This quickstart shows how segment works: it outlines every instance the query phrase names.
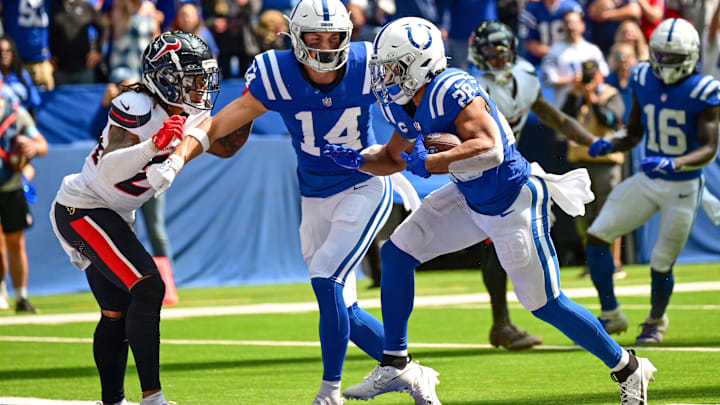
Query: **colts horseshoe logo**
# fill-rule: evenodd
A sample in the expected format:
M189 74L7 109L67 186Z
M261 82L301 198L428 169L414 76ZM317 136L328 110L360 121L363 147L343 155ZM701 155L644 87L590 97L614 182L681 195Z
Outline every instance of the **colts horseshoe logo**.
M415 41L413 33L413 28L410 26L406 26L405 28L407 32L408 38L411 44L415 47L421 50L425 50L431 45L432 41L432 36L429 28L423 25L419 24L417 26L424 29L427 35L427 41L422 45ZM414 30L417 31L417 29Z

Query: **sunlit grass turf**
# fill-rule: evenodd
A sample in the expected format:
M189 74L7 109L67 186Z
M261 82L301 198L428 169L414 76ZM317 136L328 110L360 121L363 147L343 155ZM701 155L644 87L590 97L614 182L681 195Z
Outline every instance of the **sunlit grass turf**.
M616 404L620 401L617 389L600 361L580 350L511 353L497 349L413 349L412 343L487 343L491 316L487 304L437 308L416 308L410 322L410 348L415 358L439 371L441 382L438 392L445 405L500 404ZM165 395L183 405L228 404L309 404L318 388L322 366L319 347L295 347L180 345L164 344L161 350L162 378ZM100 398L99 385L89 343L31 343L1 342L0 347L0 396L31 396L47 398L92 400ZM162 339L208 339L317 341L317 313L227 316L168 320L162 322ZM651 351L637 348L640 355L649 357L658 368L657 379L650 387L650 404L687 403L720 403L720 352L683 352ZM675 293L668 313L672 322L663 347L720 347L720 310L706 310L687 307L693 305L720 305L720 292ZM181 306L232 305L268 302L313 301L310 285L296 285L180 290ZM484 289L479 271L418 272L417 291L420 295L457 294L479 292ZM59 325L34 325L0 326L0 335L75 337L90 338L95 327L90 322ZM88 293L38 298L34 300L44 313L95 311L96 305ZM511 304L511 316L518 325L544 338L546 345L572 345L567 338L520 308L519 304ZM634 325L642 322L647 313L648 297L620 297L631 324L629 332L616 337L622 345L632 345L637 332ZM356 348L350 347L344 370L343 383L346 387L357 382L376 364ZM677 266L676 283L720 280L718 265ZM628 279L619 281L616 285L642 285L650 282L647 266L627 267ZM579 269L564 269L561 273L564 288L592 286L590 280L576 278ZM140 387L131 361L126 380L126 391L130 399L138 399ZM412 403L407 394L387 394L368 404L384 405ZM595 297L577 300L597 314ZM378 297L378 290L366 290L360 285L360 298ZM379 308L371 313L380 316Z

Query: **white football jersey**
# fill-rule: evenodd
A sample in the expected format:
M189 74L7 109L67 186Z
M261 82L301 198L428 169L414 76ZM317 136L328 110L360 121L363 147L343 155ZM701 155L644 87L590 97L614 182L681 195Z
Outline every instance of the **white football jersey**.
M98 162L109 142L108 133L111 125L118 126L137 136L141 142L151 138L162 126L164 121L168 116L167 112L147 94L132 91L123 93L112 100L107 122L98 144L86 158L81 172L69 175L64 178L56 197L58 203L70 207L87 209L98 208L108 208L118 213L128 222L134 222L134 211L155 195L147 180L146 170L151 164L163 162L174 150L181 141L175 138L165 149L158 152L152 160L134 176L116 184L104 183L98 173ZM198 125L210 115L208 111L188 117L184 125L184 131Z
M537 99L540 88L540 83L534 68L530 63L523 59L518 57L516 62L511 71L512 79L502 84L497 83L483 75L478 75L477 80L489 95L500 111L504 115L513 131L516 139L518 139L521 131L525 124L531 107Z

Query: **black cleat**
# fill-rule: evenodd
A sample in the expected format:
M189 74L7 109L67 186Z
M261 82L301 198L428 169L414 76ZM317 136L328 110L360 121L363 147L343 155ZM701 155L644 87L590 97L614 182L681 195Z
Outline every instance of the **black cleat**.
M16 302L16 313L25 312L34 313L38 313L38 309L33 306L29 301L28 299L24 298L19 298Z
M539 337L531 335L520 329L515 325L511 323L498 325L493 325L490 332L490 343L497 348L501 346L509 350L524 350L532 348L533 346L542 344L543 340Z

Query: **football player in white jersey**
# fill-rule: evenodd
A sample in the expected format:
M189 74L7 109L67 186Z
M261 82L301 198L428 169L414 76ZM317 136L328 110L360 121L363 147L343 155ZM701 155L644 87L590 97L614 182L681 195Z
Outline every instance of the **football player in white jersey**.
M278 111L289 131L297 157L302 213L300 236L303 256L307 264L320 312L320 338L323 363L323 374L318 395L312 400L312 405L339 405L341 401L341 375L349 339L379 362L382 356L383 331L381 322L357 305L356 282L356 268L373 239L388 217L393 199L389 177L378 177L340 167L320 152L329 143L339 143L359 151L375 143L369 108L377 101L371 90L368 63L371 45L365 42L349 42L353 25L343 4L338 0L300 0L289 16L289 33L292 43L292 50L268 51L257 56L245 75L246 85L245 93L215 115L210 128L204 127L203 143L187 137L168 160L161 180L169 184L183 164L199 154L210 142L221 138L233 129L246 124L268 111Z
M584 204L592 200L587 169L577 169L563 175L546 174L538 165L531 165L517 150L512 130L488 95L471 75L458 69L448 68L440 32L432 23L419 18L409 17L396 20L383 27L374 40L373 67L373 86L386 118L397 128L388 143L376 152L359 153L342 145L328 145L325 152L341 166L375 174L386 174L407 169L421 177L447 173L453 181L426 197L419 208L398 226L381 250L382 262L381 298L385 342L382 362L359 384L345 389L344 394L348 398L369 399L384 393L414 387L419 376L427 381L435 381L437 373L410 361L407 339L408 322L414 301L414 269L426 260L479 243L489 237L494 241L498 256L512 283L520 303L536 317L552 325L601 360L609 368L621 391L621 403L625 405L647 404L647 385L655 369L649 361L623 349L607 333L590 312L564 295L559 285L559 265L549 233L548 209L550 197L565 211L574 216L584 213ZM423 135L436 132L453 133L464 140L461 144L447 151L432 154L425 148ZM431 384L425 384L424 404L440 405L439 400ZM411 154L404 152L415 143ZM401 90L403 98L392 95Z
M518 40L506 25L497 21L486 21L479 25L473 33L470 42L468 57L470 64L468 72L476 78L508 121L517 141L521 133L530 111L534 112L543 123L581 144L590 144L596 138L574 119L556 108L543 97L537 75L533 66L525 60L518 57ZM493 314L493 324L490 334L490 342L497 347L501 345L511 350L524 349L542 343L542 339L519 329L510 321L505 297L507 277L491 244L482 249L483 254L481 259L483 278L491 298Z
M143 394L141 405L167 405L161 389L159 374L159 330L160 312L165 286L151 255L146 251L134 232L134 212L156 193L146 179L146 167L166 159L180 141L185 131L208 117L218 90L218 68L206 44L197 36L179 31L162 33L150 43L143 53L143 80L113 99L107 123L97 146L87 157L81 172L64 177L49 215L54 231L74 266L85 271L91 289L100 307L102 315L94 333L93 351L102 386L102 401L104 405L126 404L123 386L129 345L133 352ZM219 144L213 152L225 149Z
M604 206L588 230L586 254L592 280L598 290L602 311L599 319L610 334L627 330L628 322L615 297L612 277L613 265L608 243L634 230L660 211L659 234L651 255L651 309L636 340L636 344L661 342L670 322L665 312L674 287L673 266L687 240L701 200L704 180L702 167L714 161L718 150L718 120L720 116L720 81L709 75L696 73L700 44L698 32L684 19L666 19L654 30L650 39L650 61L641 63L634 68L630 80L633 102L626 130L592 144L589 151L592 156L631 149L646 136L645 158L642 163L642 170L624 181L610 193Z

